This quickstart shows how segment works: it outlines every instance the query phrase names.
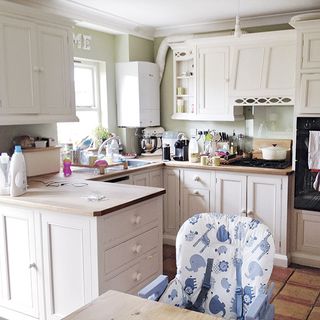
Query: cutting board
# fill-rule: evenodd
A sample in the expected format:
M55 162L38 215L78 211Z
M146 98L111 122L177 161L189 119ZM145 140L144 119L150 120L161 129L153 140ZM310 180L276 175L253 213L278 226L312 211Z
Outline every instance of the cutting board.
M266 139L254 138L252 147L253 151L252 153L252 157L258 159L262 159L262 152L260 149L264 147L269 147L275 144L278 146L288 149L287 156L286 160L291 160L292 148L292 140L290 139Z

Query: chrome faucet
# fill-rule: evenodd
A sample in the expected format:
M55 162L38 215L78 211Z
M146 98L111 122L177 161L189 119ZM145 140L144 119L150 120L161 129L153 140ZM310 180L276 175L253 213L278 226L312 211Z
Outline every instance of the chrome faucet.
M115 141L116 139L118 143L120 146L120 138L117 136L113 136L109 138L104 141L103 142L100 146L98 150L97 156L99 157L99 156L102 152L104 146L106 145L111 141L115 139Z

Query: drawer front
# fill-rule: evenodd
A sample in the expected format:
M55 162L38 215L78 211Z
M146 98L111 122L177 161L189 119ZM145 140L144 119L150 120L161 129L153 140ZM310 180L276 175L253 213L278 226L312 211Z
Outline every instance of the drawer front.
M162 208L162 199L160 196L159 198L149 202L146 202L140 205L136 205L120 211L114 214L106 215L103 220L103 224L101 232L103 235L103 240L104 248L107 248L134 237L136 235L141 234L145 230L150 229L150 224L158 225L157 220L161 220Z
M159 244L160 240L160 232L159 228L154 228L142 234L119 245L105 251L104 258L104 270L105 274L106 274L121 267L127 263L143 255L150 250L154 248Z
M138 263L135 264L131 267L116 276L111 278L110 280L106 280L105 285L105 290L109 290L111 289L126 292L137 286L154 274L159 274L160 270L160 261L159 252L155 251L149 254L148 254L141 258Z
M205 189L210 188L211 184L211 176L210 172L203 171L199 170L183 170L183 179L184 187L189 188L196 188Z

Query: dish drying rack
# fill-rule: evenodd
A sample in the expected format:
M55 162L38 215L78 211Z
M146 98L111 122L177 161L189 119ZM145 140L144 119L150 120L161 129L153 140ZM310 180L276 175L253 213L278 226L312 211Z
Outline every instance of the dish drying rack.
M72 163L71 166L78 167L90 168L95 169L95 168L99 169L99 174L105 174L105 169L108 168L118 166L123 166L123 169L128 169L128 163L127 161L123 161L123 162L108 164L106 165L108 166L102 165L90 165L80 164Z

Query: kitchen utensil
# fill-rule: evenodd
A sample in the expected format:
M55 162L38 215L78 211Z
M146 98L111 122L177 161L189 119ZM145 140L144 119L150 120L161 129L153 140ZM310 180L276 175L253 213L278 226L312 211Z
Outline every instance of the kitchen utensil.
M270 147L260 148L261 152L262 150L262 155L263 159L268 160L285 160L286 158L288 149L278 146L275 144L274 144Z

